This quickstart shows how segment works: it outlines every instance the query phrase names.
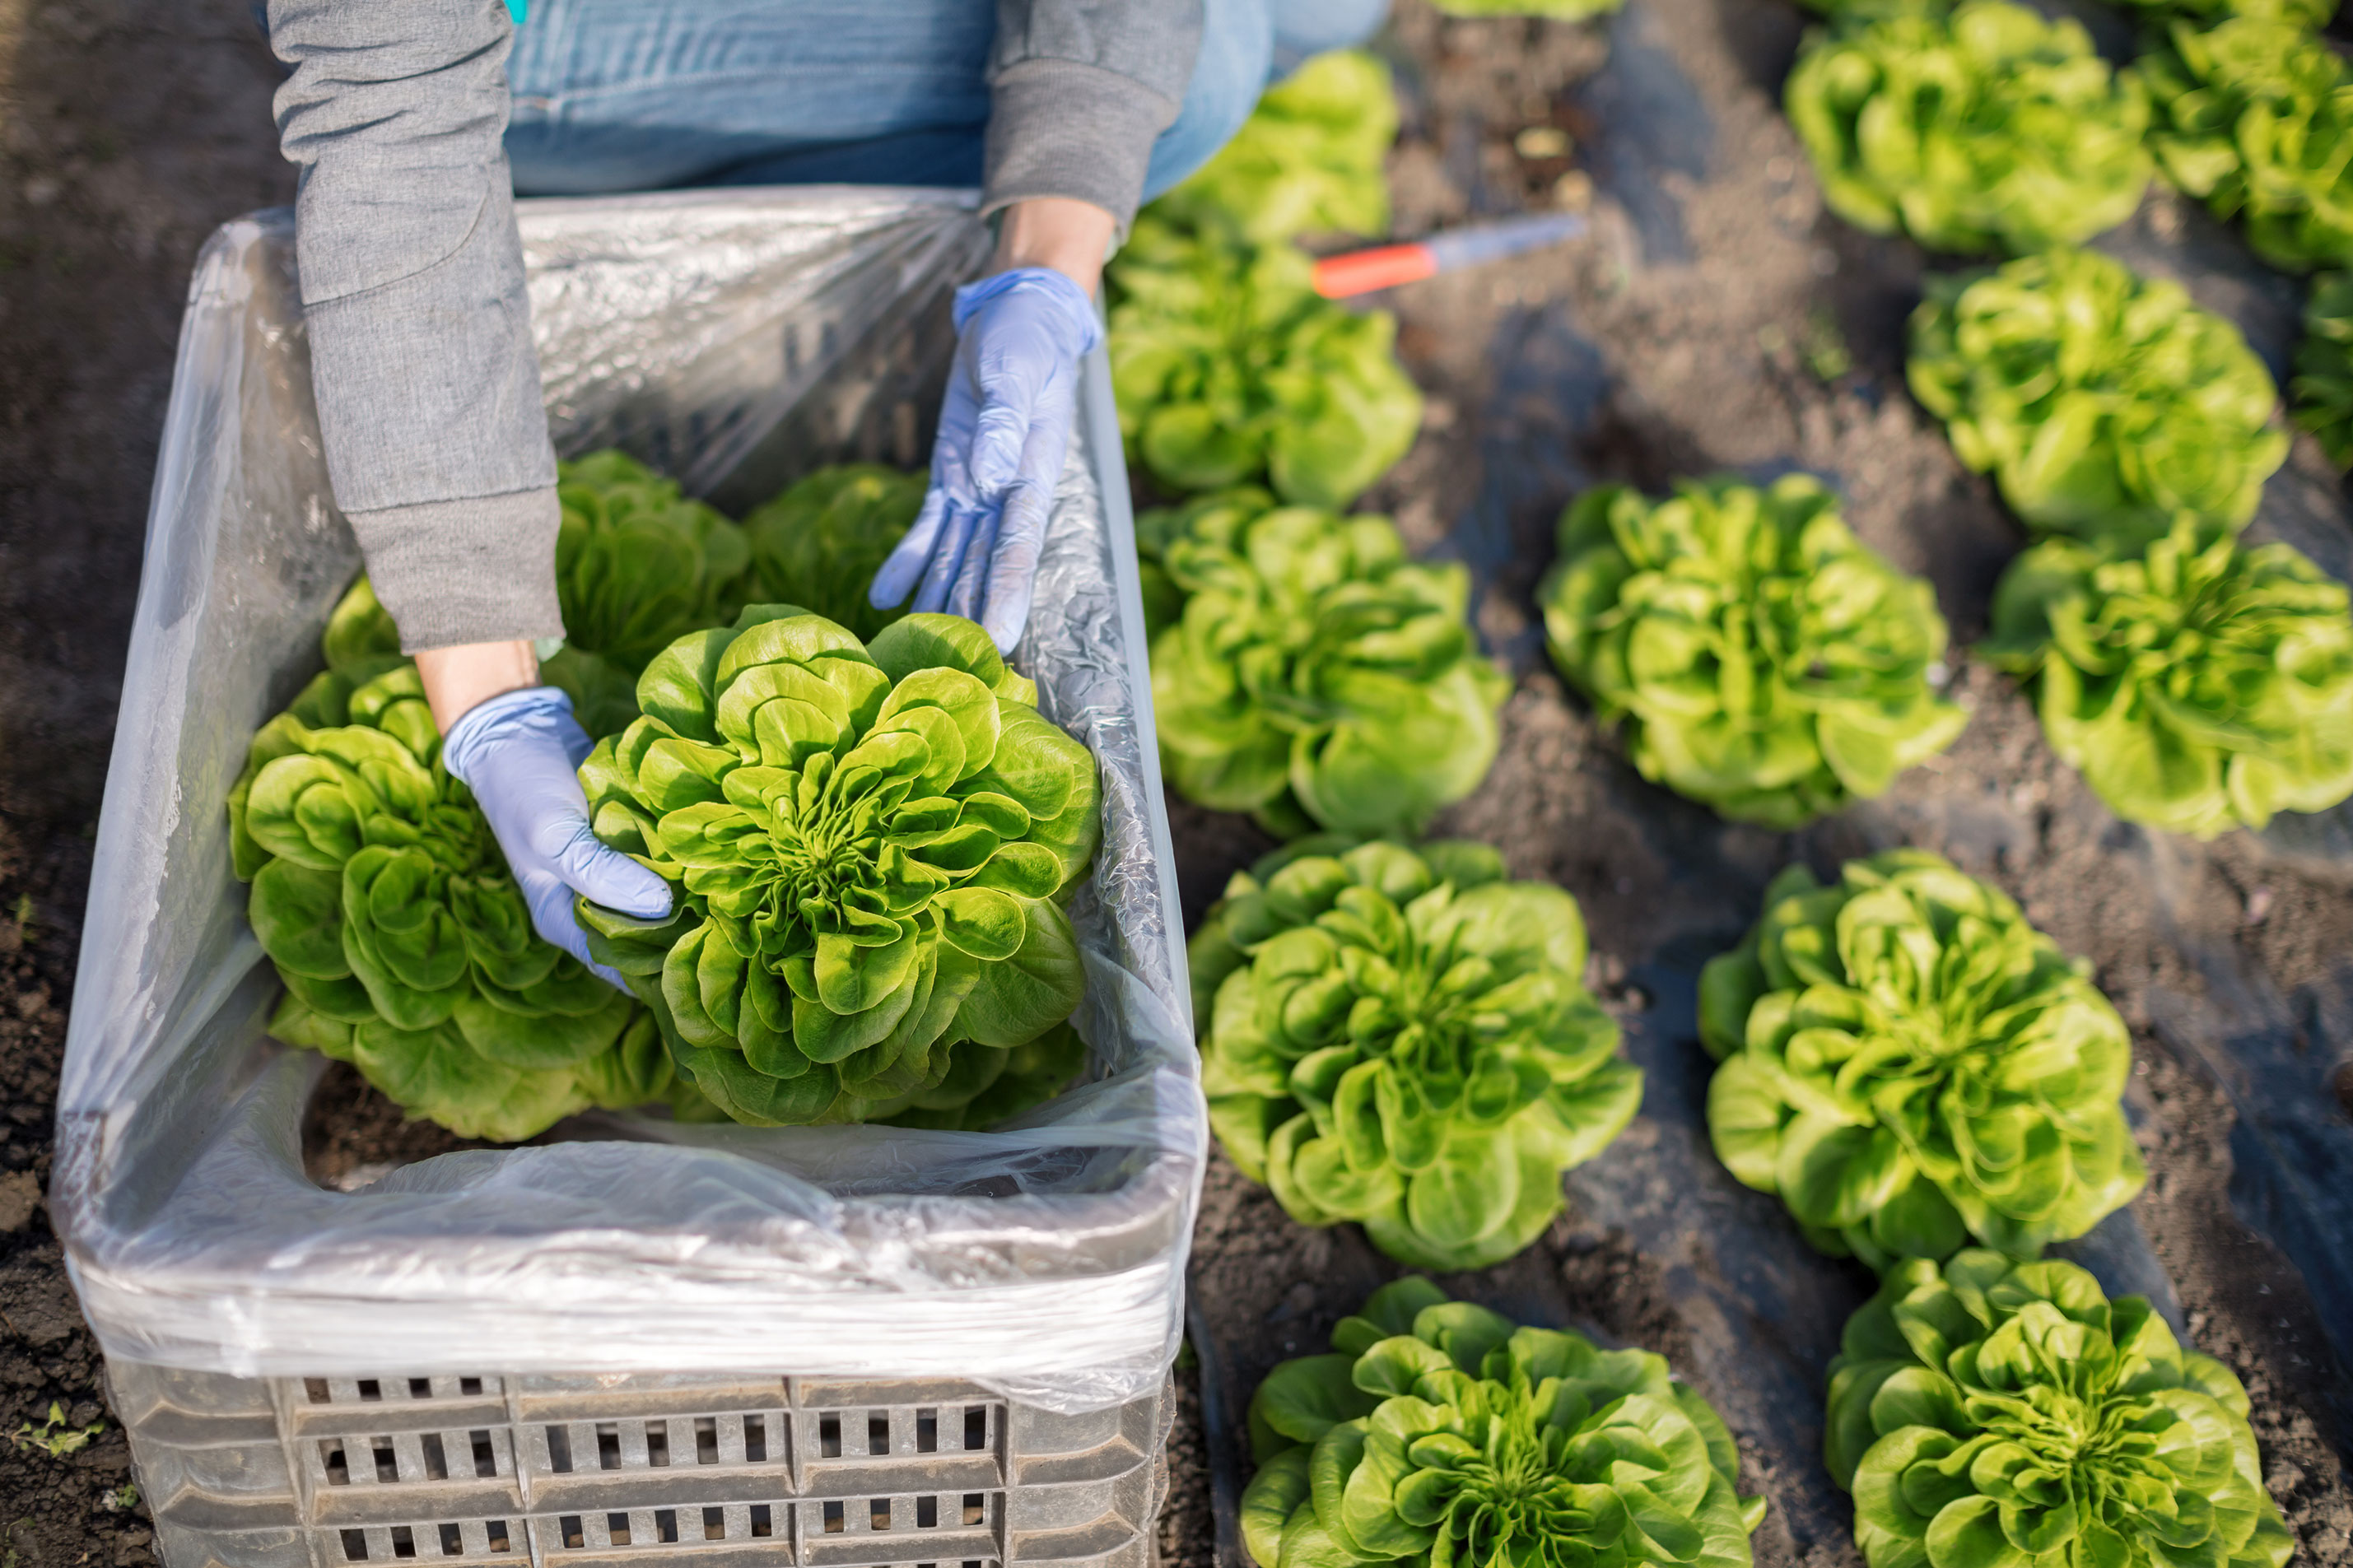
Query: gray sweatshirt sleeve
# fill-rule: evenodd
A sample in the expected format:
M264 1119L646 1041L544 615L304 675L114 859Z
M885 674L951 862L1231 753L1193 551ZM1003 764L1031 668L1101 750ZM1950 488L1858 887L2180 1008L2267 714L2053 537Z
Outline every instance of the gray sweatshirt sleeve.
M405 650L561 635L553 553L560 514L503 141L509 100L503 68L513 34L502 0L269 0L271 47L293 69L274 102L285 156L299 166L297 257L324 455L336 500L356 531L376 594L399 626Z
M1061 196L1088 201L1113 213L1124 239L1140 198L1154 140L1176 118L1196 62L1202 31L1203 0L997 0L997 21L988 72L992 96L983 197L984 214L1034 196Z

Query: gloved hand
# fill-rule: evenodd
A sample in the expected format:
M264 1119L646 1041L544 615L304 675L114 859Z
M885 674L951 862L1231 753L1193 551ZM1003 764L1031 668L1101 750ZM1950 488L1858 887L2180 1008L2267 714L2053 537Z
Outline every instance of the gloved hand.
M659 919L670 910L670 891L661 878L594 837L576 771L593 744L573 715L570 697L554 687L536 687L507 691L471 707L450 726L444 738L442 758L448 772L469 786L485 814L542 937L582 961L601 978L626 990L621 975L589 960L586 940L572 910L575 891L602 905L638 918Z
M956 290L953 317L959 337L934 446L930 488L913 524L876 575L869 598L877 609L898 606L921 577L913 610L952 613L979 621L1003 653L1011 651L1026 625L1047 521L1072 427L1080 362L1101 340L1092 303L1073 279L1050 268L1024 268L997 274Z

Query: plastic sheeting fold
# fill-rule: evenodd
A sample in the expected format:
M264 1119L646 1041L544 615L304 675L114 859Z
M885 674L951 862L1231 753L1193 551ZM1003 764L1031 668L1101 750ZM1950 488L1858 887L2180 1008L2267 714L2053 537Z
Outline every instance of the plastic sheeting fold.
M995 1132L691 1127L618 1116L584 1121L580 1141L448 1155L400 1169L353 1194L322 1190L303 1174L299 1125L320 1061L266 1038L276 979L244 921L245 890L230 875L224 803L251 732L316 669L318 630L360 561L325 481L292 276L291 220L281 212L226 225L199 258L179 348L61 1087L54 1205L83 1307L109 1355L239 1376L754 1369L806 1375L974 1377L1023 1401L1066 1412L1121 1405L1157 1389L1179 1333L1184 1268L1207 1141L1150 717L1131 524L1103 359L1085 367L1079 434L1054 505L1030 627L1013 661L1039 683L1042 710L1094 750L1104 783L1104 847L1072 906L1090 983L1076 1022L1092 1054L1086 1084ZM947 295L985 259L988 238L964 194L839 187L521 204L544 387L560 453L620 444L732 508L760 499L818 463L860 458L918 463L952 342Z

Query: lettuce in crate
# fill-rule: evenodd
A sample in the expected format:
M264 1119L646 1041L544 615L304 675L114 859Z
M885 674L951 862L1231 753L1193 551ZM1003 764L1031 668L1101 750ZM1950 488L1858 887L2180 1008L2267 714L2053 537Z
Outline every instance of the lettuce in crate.
M1470 842L1401 845L1322 837L1289 846L1232 879L1189 943L1189 966L1212 1123L1229 1159L1303 1225L1359 1221L1378 1248L1409 1266L1447 1270L1485 1268L1523 1251L1563 1208L1562 1173L1607 1147L1633 1117L1642 1093L1641 1070L1616 1057L1620 1031L1583 987L1587 931L1574 899L1549 884L1507 881L1495 851Z
M1179 226L1229 225L1253 243L1270 243L1314 233L1383 234L1390 214L1384 161L1399 125L1389 68L1378 57L1359 49L1340 49L1316 55L1265 91L1241 129L1208 163L1146 209L1155 218Z
M403 663L362 683L330 669L257 734L228 802L236 873L252 885L248 918L288 989L269 1025L278 1038L351 1063L394 1103L465 1136L518 1141L590 1104L619 1109L674 1098L683 1113L696 1109L691 1088L680 1093L653 1022L636 1004L540 937L480 809L440 763L440 742L413 665Z
M1923 406L1944 420L1956 452L1968 468L1993 473L2004 501L2031 530L2139 547L2168 531L2177 513L2186 510L2237 529L2253 519L2264 482L2286 458L2288 435L2272 426L2279 395L2271 375L2232 323L2195 305L2179 284L2139 278L2122 263L2093 252L2061 249L2012 261L1992 271L1932 278L1910 324L1909 387Z
M1814 479L1792 474L1763 489L1727 479L1680 483L1675 497L1653 502L1624 485L1588 490L1560 520L1558 561L1538 590L1552 658L1565 677L1589 695L1604 721L1626 722L1630 756L1644 775L1736 819L1787 829L1889 788L1897 774L1947 747L1966 725L1967 712L1939 696L1930 682L1945 658L1947 631L1928 583L1904 574L1860 542L1839 517L1835 499Z
M2020 1262L1994 1251L1971 1248L1943 1263L1907 1258L1888 1269L1875 1296L1849 1319L1831 1372L1824 1456L1833 1479L1855 1497L1854 1536L1869 1568L2027 1568L2027 1564L2201 1565L2205 1568L2284 1568L2296 1544L2265 1487L2246 1390L2221 1362L2180 1346L2165 1319L2140 1295L2110 1300L2089 1271L2065 1261Z
M867 596L875 574L914 521L928 486L925 477L875 464L849 464L826 468L810 474L746 516L743 524L752 563L744 584L744 597L756 602L795 604L840 625L868 641L903 612L903 608L876 609ZM733 616L713 616L711 625L730 619Z
M1948 13L1923 8L1819 34L1806 47L1784 89L1787 111L1822 182L1825 200L1841 217L1876 234L1903 230L1930 250L2022 252L2085 240L2131 216L2153 170L2142 140L2149 121L2147 99L2136 79L2118 79L2077 21L2051 21L2009 0L1969 0Z
M2026 552L2009 567L1994 595L1992 637L1979 651L2032 684L2045 736L2120 817L2208 839L2235 826L2263 827L2276 811L2322 811L2353 795L2353 620L2347 589L2284 542L2246 548L2226 531L2186 518L2144 551L2114 555L2069 541L2049 541Z
M1466 617L1470 578L1462 566L1414 563L1388 518L1277 506L1265 491L1244 489L1144 515L1136 524L1145 578L1155 709L1163 764L1179 793L1216 810L1248 811L1282 837L1322 828L1365 835L1417 833L1437 809L1474 791L1492 764L1501 742L1497 714L1510 682L1479 650Z
M2241 16L2205 27L2179 19L2135 68L2147 85L2158 112L2149 141L2167 176L2187 195L2203 201L2219 217L2241 219L2250 243L2268 262L2294 272L2343 265L2353 257L2353 70L2318 34L2279 16Z
M1380 1288L1332 1331L1332 1353L1294 1358L1272 1368L1251 1398L1248 1422L1256 1471L1240 1503L1243 1543L1260 1568L1336 1568L1358 1563L1395 1563L1400 1568L1747 1568L1767 1500L1737 1494L1737 1447L1722 1417L1657 1354L1636 1348L1605 1351L1577 1333L1523 1326L1473 1303L1452 1300L1429 1280L1410 1276Z
M750 605L733 626L681 637L648 666L636 691L643 716L594 751L580 771L598 837L666 878L677 901L667 920L640 921L582 901L577 907L595 957L623 973L656 1017L681 1070L735 1121L762 1125L963 1117L1010 1072L1043 1096L1073 1047L1042 1038L1063 1026L1083 994L1083 970L1064 901L1091 862L1099 836L1097 769L1090 752L1037 712L1035 686L1005 665L984 630L961 617L917 613L893 622L867 645L839 625L791 605Z
M1176 492L1204 491L1263 480L1288 501L1335 508L1348 504L1405 455L1419 428L1422 399L1393 355L1396 319L1387 311L1353 312L1314 294L1306 254L1287 244L1252 245L1219 222L1182 227L1145 214L1110 268L1110 362L1128 458Z
M1926 850L1896 849L1846 863L1836 885L1820 887L1803 865L1788 868L1768 888L1761 918L1738 948L1707 963L1699 985L1699 1037L1719 1063L1706 1101L1711 1138L1720 1159L1745 1185L1779 1195L1815 1247L1884 1268L1893 1258L1947 1257L1971 1237L2018 1257L2082 1235L2139 1192L2147 1173L2119 1104L2131 1066L2130 1034L2082 962L2070 959L2003 894Z

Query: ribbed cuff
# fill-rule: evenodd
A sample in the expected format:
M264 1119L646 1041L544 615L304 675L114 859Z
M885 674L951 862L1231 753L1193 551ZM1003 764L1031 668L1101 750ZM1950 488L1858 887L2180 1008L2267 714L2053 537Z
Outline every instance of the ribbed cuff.
M1006 68L993 81L981 213L984 216L1018 201L1052 195L1086 201L1113 214L1124 243L1140 199L1152 147L1161 130L1173 121L1176 105L1121 73L1070 60L1035 58Z
M554 548L562 513L554 489L551 488L459 500L422 503L347 514L366 560L375 594L399 628L404 654L458 645L560 637L564 632L554 578Z

